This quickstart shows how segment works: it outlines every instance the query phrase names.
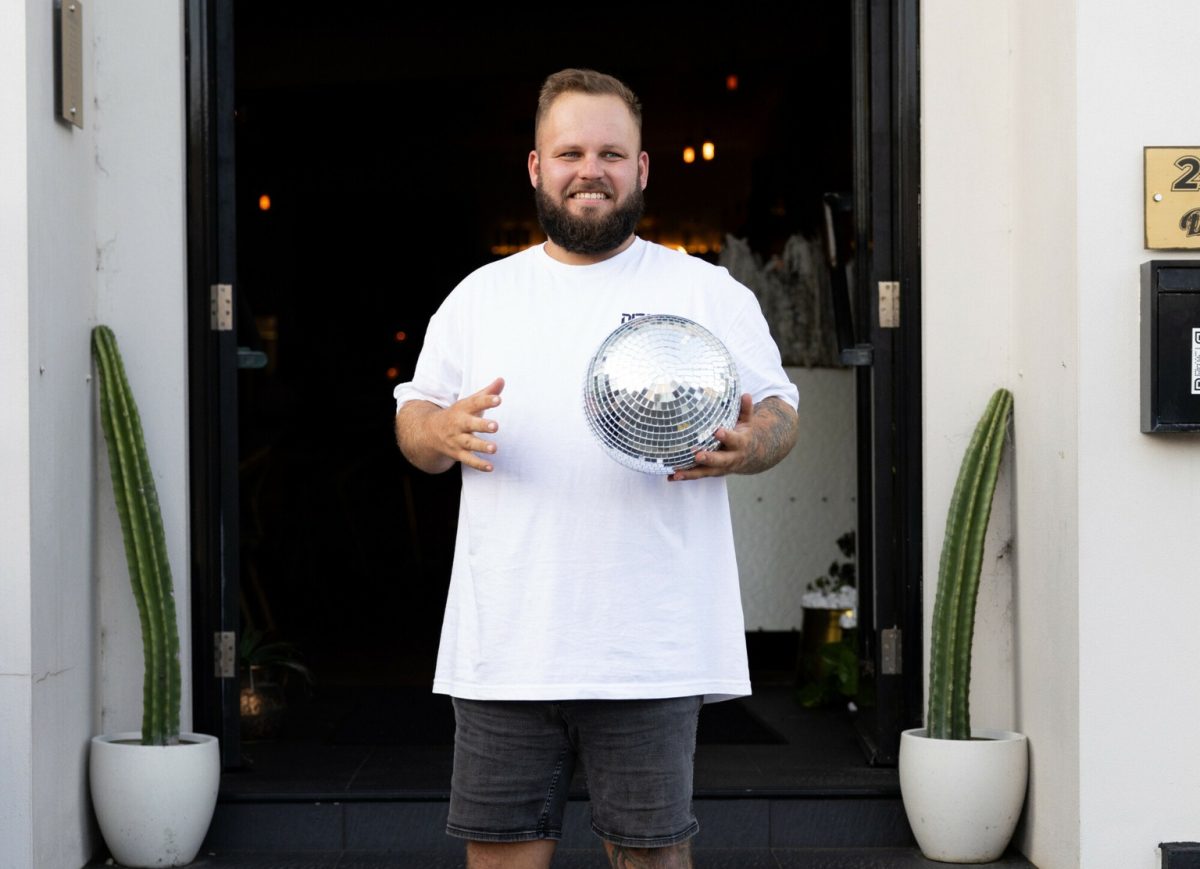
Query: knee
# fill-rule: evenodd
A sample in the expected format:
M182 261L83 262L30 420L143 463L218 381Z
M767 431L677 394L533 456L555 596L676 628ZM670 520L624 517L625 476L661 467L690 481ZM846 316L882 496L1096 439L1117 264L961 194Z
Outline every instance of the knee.
M605 845L612 869L692 869L690 840L673 845L654 848L637 848L613 844L606 841Z
M467 842L467 869L546 869L550 866L556 845L555 840L536 840L527 842L505 843L490 843L471 841Z

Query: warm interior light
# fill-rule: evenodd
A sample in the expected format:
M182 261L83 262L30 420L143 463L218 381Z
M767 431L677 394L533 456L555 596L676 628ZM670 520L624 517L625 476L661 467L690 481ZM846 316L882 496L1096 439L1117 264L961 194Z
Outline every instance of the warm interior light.
M400 342L405 341L407 337L406 332L402 331L397 331L395 334L395 341Z
M259 197L258 204L261 211L268 211L271 207L271 200L270 195L264 194Z
M707 161L713 160L715 155L715 147L714 143L710 141L705 141L702 146L702 151L703 159Z
M398 376L398 369L394 367L387 368L387 373L388 379L395 380Z
M738 76L735 74L728 74L726 80L726 88L730 91L734 91L738 89Z
M696 157L695 149L689 146L684 148L683 153L683 160L686 164L690 164L694 162Z

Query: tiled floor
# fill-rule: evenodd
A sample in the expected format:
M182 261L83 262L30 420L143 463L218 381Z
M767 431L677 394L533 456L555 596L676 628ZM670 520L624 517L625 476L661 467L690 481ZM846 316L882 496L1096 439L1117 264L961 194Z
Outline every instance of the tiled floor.
M336 744L327 735L338 726L336 717L341 706L314 706L306 720L292 727L290 737L274 741L242 743L246 767L222 775L221 800L257 800L268 798L348 799L446 798L453 754L449 744ZM796 705L789 687L757 687L754 696L736 701L785 740L783 744L731 744L700 741L696 754L695 790L698 797L784 793L897 795L898 781L895 769L867 767L858 746L849 715L843 709L806 710ZM577 770L572 789L578 797L583 795L582 770Z

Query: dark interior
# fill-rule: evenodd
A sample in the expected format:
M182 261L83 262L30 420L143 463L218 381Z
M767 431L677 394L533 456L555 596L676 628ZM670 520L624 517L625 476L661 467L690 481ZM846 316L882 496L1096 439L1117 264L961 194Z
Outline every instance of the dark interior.
M624 79L644 105L644 145L652 160L641 236L715 260L726 233L746 239L761 257L779 252L789 235L818 233L822 193L851 188L851 33L849 4L755 4L743 18L721 19L674 7L613 13L410 13L397 5L288 6L243 2L236 5L239 344L266 354L266 367L244 369L239 376L243 628L256 627L273 640L295 643L314 679L310 687L293 675L286 689L292 711L282 733L352 744L433 745L445 742L448 706L428 696L447 588L458 500L458 474L430 477L408 466L394 443L392 388L411 376L428 318L460 279L481 264L540 240L526 168L537 89L546 75L566 66L593 67ZM754 683L790 691L795 684L798 636L749 636ZM736 714L706 709L713 741L754 743L752 723L716 720ZM716 159L684 164L683 150L713 141ZM392 726L397 708L410 711L404 729Z

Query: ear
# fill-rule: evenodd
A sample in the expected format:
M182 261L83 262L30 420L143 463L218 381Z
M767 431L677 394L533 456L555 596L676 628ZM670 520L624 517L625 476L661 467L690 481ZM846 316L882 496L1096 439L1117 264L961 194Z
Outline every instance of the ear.
M536 188L537 187L539 170L539 160L537 150L533 150L529 153L528 162L528 169L531 185Z
M642 191L648 185L649 165L649 156L647 152L641 151L638 158L639 170L639 180Z

